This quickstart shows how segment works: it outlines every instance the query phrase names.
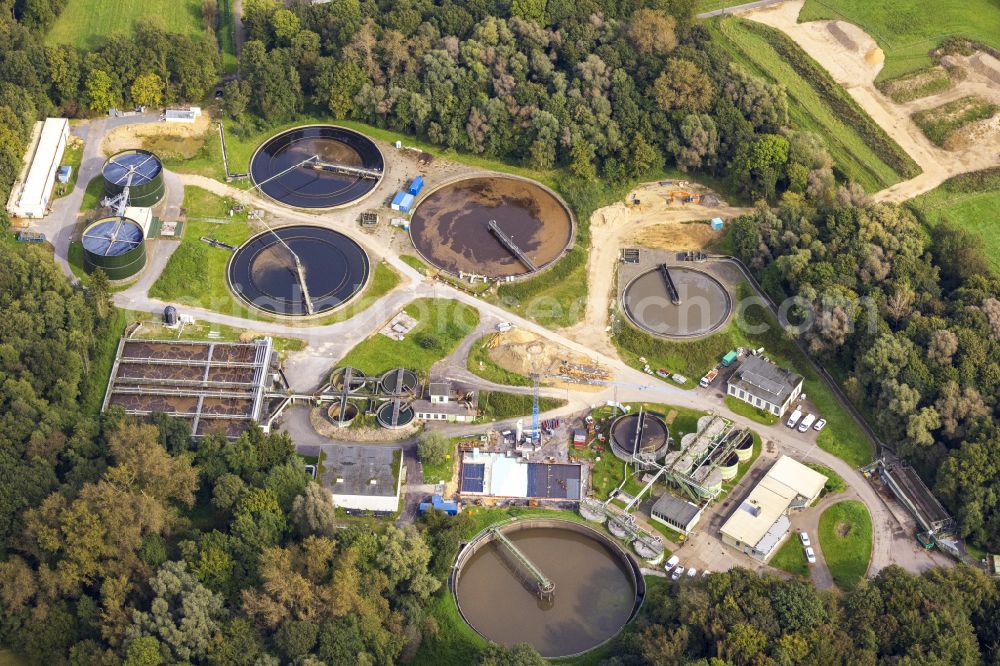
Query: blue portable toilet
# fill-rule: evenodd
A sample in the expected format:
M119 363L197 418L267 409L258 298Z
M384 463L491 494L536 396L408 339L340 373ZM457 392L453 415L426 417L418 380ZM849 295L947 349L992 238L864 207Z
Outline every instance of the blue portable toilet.
M721 231L724 227L724 223L723 219L719 217L716 217L711 220L711 229L717 231Z
M424 185L424 181L423 177L418 175L418 176L414 178L410 185L408 190L409 194L416 196L422 189Z

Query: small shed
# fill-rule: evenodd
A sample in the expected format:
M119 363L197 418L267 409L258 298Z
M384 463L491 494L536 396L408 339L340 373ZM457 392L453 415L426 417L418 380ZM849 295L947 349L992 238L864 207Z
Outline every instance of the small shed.
M719 217L716 217L711 219L711 229L716 231L720 231L724 229L724 224L725 224L723 219Z
M731 350L723 357L722 362L724 366L728 367L734 363L737 359L738 355L735 350Z
M178 313L175 307L171 305L172 306L166 306L163 317L164 319L164 324L168 326L176 326L178 323Z
M57 172L56 177L57 182L64 184L69 182L72 172L72 166L68 165L63 165L58 168Z
M396 211L403 212L409 212L412 207L415 197L407 192L397 192L392 199L391 208Z
M442 511L448 515L452 516L457 515L460 509L456 501L445 501L440 495L433 495L430 502L421 502L419 505L419 513L423 514L432 509Z
M424 186L424 178L418 174L412 181L408 189L408 193L414 196L418 195Z
M573 434L573 445L575 449L582 449L586 447L587 434L585 430L581 429L574 429Z

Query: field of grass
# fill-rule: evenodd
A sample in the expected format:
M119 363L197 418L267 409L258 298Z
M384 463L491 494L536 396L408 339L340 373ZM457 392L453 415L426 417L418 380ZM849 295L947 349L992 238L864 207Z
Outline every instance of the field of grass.
M948 69L936 66L929 68L915 71L893 79L882 80L878 84L878 88L895 102L900 104L932 95L940 93L951 88L954 83Z
M126 311L129 322L143 322L141 326L130 336L139 339L148 339L207 340L209 332L213 334L212 339L222 341L240 341L246 330L219 324L206 322L198 322L175 329L168 328L162 324L156 316L146 312ZM296 338L292 338L271 336L274 347L277 351L298 351L306 348L306 341ZM258 333L255 337L261 337Z
M743 4L746 4L747 0L695 0L695 13L701 13L714 11Z
M532 395L490 391L480 391L478 406L483 419L499 420L524 416L528 416L532 413L533 399ZM542 413L561 407L567 404L565 400L543 397L539 398L539 408Z
M858 182L869 192L880 190L903 179L904 171L916 170L916 165L853 100L843 88L783 34L769 27L727 16L715 19L705 24L717 43L729 53L731 57L754 73L786 87L788 97L790 122L794 128L815 132L824 139L837 168L846 178ZM793 54L794 62L783 56L781 49ZM803 68L809 68L810 78L803 75Z
M83 413L99 414L110 377L119 341L127 324L127 318L125 311L115 308L105 334L98 339L91 360L89 370L84 377L80 390L80 401Z
M1000 49L1000 13L995 0L938 0L932 3L925 0L893 0L889 2L873 2L869 0L806 0L799 17L800 22L824 19L841 19L858 25L876 40L885 53L885 65L879 75L879 79L890 79L912 71L924 68L932 63L929 53L948 37L964 37Z
M221 55L224 74L231 74L236 72L237 64L235 33L235 20L233 10L234 0L219 0L218 5L219 14L217 30L217 37Z
M370 375L383 373L393 368L403 366L425 375L434 363L450 354L478 323L480 313L475 309L451 299L416 299L404 310L419 322L416 326L401 342L376 333L352 349L346 356L336 363L337 367L348 365L358 368Z
M836 494L846 491L848 486L844 480L835 471L824 465L817 463L806 463L807 466L827 477L827 481L821 493L821 497L831 494Z
M717 364L725 353L738 347L756 348L764 346L771 360L804 376L803 392L807 393L828 425L818 436L817 441L821 448L857 467L863 466L871 461L872 451L870 443L847 412L841 406L832 392L814 371L806 356L784 332L770 313L763 306L753 305L743 310L744 321L752 326L765 323L767 330L762 334L749 334L735 322L716 334L693 341L678 342L654 338L624 322L612 338L623 359L638 368L638 357L644 356L651 366L664 368L694 378L700 377ZM744 282L737 290L736 302L750 296L753 290Z
M923 224L932 229L943 219L972 232L982 239L984 253L996 271L1000 273L1000 217L997 213L1000 208L1000 168L953 177L933 190L907 202L907 206L914 210Z
M804 548L797 534L793 533L786 541L772 558L769 562L770 566L774 567L787 572L795 576L809 578L809 567Z
M967 96L931 109L924 110L913 115L913 119L928 139L937 145L948 148L949 140L960 130L967 125L990 118L1000 110L1000 106L991 103L983 99L972 96Z
M853 589L864 576L867 570L872 550L872 523L867 509L862 502L853 500L839 502L829 507L821 515L819 525L819 541L825 560L838 587L845 590Z
M773 425L779 421L778 417L762 409L753 406L728 394L725 398L725 404L730 411L764 425Z
M101 44L104 38L114 33L131 33L136 20L146 16L157 16L162 19L168 31L200 37L202 33L202 0L71 0L59 16L46 37L47 45L69 44L86 49L91 49Z
M54 199L70 194L75 187L84 150L84 144L82 140L75 138L67 144L60 165L70 165L72 170L69 182L62 184L55 182L52 197Z

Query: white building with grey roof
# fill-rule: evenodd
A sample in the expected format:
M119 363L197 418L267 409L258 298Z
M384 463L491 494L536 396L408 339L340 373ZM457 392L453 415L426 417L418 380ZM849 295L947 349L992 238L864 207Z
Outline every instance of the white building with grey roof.
M728 380L727 394L780 418L801 393L803 384L802 376L779 366L760 356L749 356L733 373Z

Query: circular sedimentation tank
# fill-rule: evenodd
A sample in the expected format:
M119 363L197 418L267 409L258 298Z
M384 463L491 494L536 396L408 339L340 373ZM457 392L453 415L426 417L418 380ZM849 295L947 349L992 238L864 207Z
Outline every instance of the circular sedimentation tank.
M719 460L717 468L723 481L730 480L736 477L738 473L739 456L734 452L732 452L722 460Z
M343 389L348 369L351 374L349 393L355 393L363 389L367 381L365 373L353 367L348 366L335 369L331 374L331 386L339 391Z
M378 186L384 174L385 161L377 145L369 138L355 131L331 125L311 125L291 129L269 138L256 150L250 161L250 176L253 183L267 196L278 202L291 207L313 209L336 208L356 202L370 194Z
M720 328L728 319L732 310L732 300L727 290L718 280L704 272L684 267L672 267L668 270L678 292L679 303L673 302L668 292L663 274L658 267L636 276L625 288L622 295L622 305L629 320L641 329L660 337L685 338L706 335Z
M227 273L231 289L242 300L250 306L274 315L296 317L319 315L330 312L348 301L361 291L369 277L369 258L358 243L346 235L328 228L308 225L282 227L261 233L244 243L230 259ZM312 304L312 313L307 305L306 291ZM296 255L301 264L301 274L295 260ZM306 290L301 285L304 277Z
M340 402L334 402L329 408L327 413L329 418L333 424L339 427L346 427L356 418L358 411L357 406L349 402L345 405L343 412L343 418L341 418L341 406Z
M152 207L162 199L164 191L162 164L158 157L151 152L139 149L132 149L117 153L109 158L105 163L102 170L105 194L109 197L113 197L121 193L125 187L129 187L129 200L128 205L136 207Z
M398 368L389 371L382 375L380 379L380 387L382 392L387 395L405 395L413 393L417 389L418 383L417 375L413 371L403 368ZM402 386L397 390L400 372L402 375Z
M661 416L650 412L624 414L614 420L610 429L610 437L612 452L620 459L631 462L634 452L641 456L658 460L666 454L669 443L669 429Z
M518 248L539 271L553 264L571 244L573 236L573 218L567 205L550 190L533 181L509 176L480 176L449 182L433 190L420 201L413 213L410 224L411 239L417 251L430 264L453 275L466 274L482 275L492 279L518 277L533 273L532 269L513 254L490 228L491 221Z
M616 635L635 616L645 595L645 584L637 562L608 537L584 525L555 519L524 519L500 528L504 536L532 562L554 585L554 597L547 601L540 600L537 588L497 536L488 530L480 534L459 553L450 582L462 617L480 634L491 641L508 646L523 642L530 643L543 657L554 658L580 654L600 645Z
M389 401L382 404L378 409L376 413L376 418L380 426L390 429L397 429L405 427L411 423L415 416L412 408L409 404L401 402L396 419L394 421L395 407L395 401Z
M753 435L748 431L740 442L735 449L736 454L742 464L750 460L753 454Z
M146 260L145 241L142 227L136 221L123 217L110 217L96 221L86 228L81 238L84 254L84 268L88 274L100 267L112 281L125 280L137 274L145 266Z

